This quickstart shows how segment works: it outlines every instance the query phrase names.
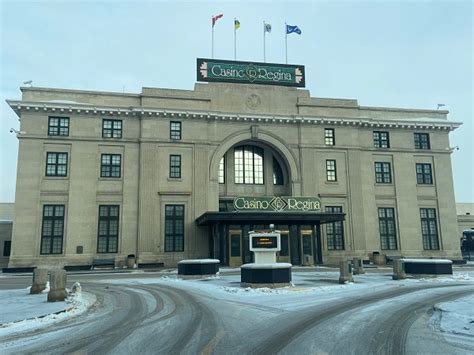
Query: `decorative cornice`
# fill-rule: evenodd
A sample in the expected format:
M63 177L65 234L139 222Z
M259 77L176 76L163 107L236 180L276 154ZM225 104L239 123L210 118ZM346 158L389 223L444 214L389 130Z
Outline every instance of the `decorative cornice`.
M68 102L27 102L19 100L7 100L7 102L20 118L22 112L41 112L60 115L77 114L122 117L158 118L189 119L199 119L236 122L259 123L299 124L318 125L353 126L375 129L416 129L447 130L451 131L461 126L462 122L453 122L441 119L430 118L396 119L386 119L365 117L355 118L341 118L322 116L296 115L261 115L255 114L200 111L136 107L132 106L128 107L105 106Z

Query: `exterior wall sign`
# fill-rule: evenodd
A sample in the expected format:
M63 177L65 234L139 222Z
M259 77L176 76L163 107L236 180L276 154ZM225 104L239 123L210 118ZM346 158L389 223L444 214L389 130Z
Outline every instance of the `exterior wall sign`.
M316 197L282 197L278 196L276 197L236 197L233 202L234 208L236 211L247 212L296 212L300 213L305 212L321 212L321 206L320 199Z
M214 82L242 83L251 84L279 85L284 86L305 87L305 71L304 66L300 65L275 64L269 63L231 61L223 60L197 58L197 81Z

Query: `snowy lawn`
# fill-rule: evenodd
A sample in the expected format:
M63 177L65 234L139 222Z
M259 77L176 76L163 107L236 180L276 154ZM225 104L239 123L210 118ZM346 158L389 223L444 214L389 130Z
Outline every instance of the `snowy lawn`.
M25 289L0 291L0 337L15 332L39 328L64 319L84 313L88 309L97 301L95 295L79 291L70 294L66 300L61 302L47 302L47 292L34 295L30 295L29 287Z

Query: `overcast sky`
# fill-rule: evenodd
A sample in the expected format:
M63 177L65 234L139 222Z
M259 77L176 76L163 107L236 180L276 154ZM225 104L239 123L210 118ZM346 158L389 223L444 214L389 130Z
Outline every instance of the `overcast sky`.
M224 14L215 27L215 58L233 60L233 18L237 18L242 23L237 33L237 60L263 61L263 20L272 25L272 32L266 36L267 62L285 62L284 23L300 26L302 35L292 34L288 37L288 62L306 66L306 87L314 97L346 98L358 99L360 105L436 109L438 103L446 104L451 121L463 122L462 126L451 134L451 146L460 146L452 155L456 202L474 202L473 49L473 6L471 1L262 1L258 2L232 1L44 1L0 0L1 61L0 202L14 201L18 140L9 131L10 127L20 128L17 118L4 99L20 99L19 88L25 80L33 80L33 86L139 93L143 86L183 89L194 89L196 58L211 56L211 15Z

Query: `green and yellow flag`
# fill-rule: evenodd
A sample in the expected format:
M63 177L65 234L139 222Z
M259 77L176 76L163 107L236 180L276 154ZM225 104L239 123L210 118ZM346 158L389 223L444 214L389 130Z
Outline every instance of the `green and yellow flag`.
M240 22L236 19L234 19L234 29L236 30L240 28Z

